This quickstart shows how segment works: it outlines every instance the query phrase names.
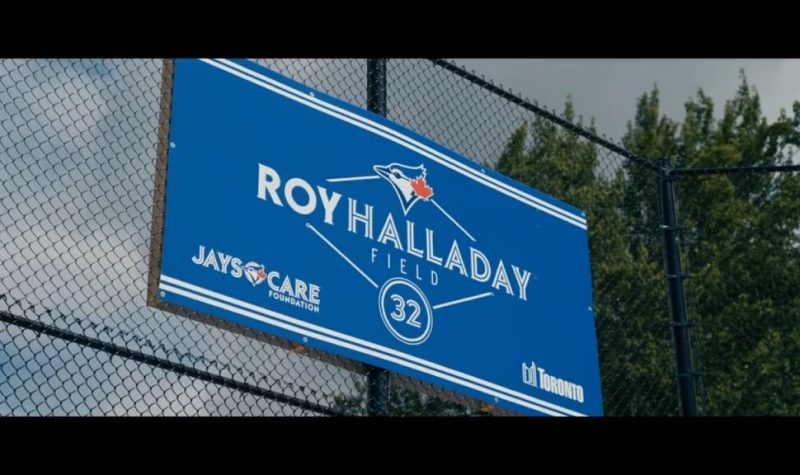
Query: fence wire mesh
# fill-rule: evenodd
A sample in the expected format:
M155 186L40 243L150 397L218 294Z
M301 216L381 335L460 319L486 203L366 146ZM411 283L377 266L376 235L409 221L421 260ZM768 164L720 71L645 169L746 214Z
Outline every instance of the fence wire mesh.
M0 415L363 415L367 413L366 368L361 364L245 329L231 332L147 307L146 293L163 61L159 60L0 60ZM416 59L391 59L387 71L387 117L500 172L586 210L589 226L590 250L605 413L609 415L673 415L679 412L659 222L656 177L652 163L599 136L567 106L563 114L547 111L447 62ZM704 414L763 413L761 402L772 390L789 392L777 412L798 413L798 380L791 363L798 358L797 291L798 200L784 197L771 185L762 182L747 184L750 193L780 196L768 208L794 215L781 221L781 239L767 233L744 237L756 223L741 222L726 229L732 234L709 237L702 205L719 201L714 194L683 190L681 206L693 228L686 253L693 270L708 273L711 284L692 287L692 310L701 327L698 361L707 375L702 379ZM360 107L367 108L367 68L365 59L258 60L261 65ZM502 415L510 412L393 373L389 377L389 415ZM755 238L776 265L769 275L759 273L761 254L748 251ZM726 388L745 382L758 388L733 395ZM770 323L759 326L752 320L730 321L740 315L757 315ZM746 356L734 362L718 355L742 351L738 345L746 347ZM796 192L796 178L774 178ZM706 270L723 258L727 269ZM766 227L771 215L766 210L758 225ZM736 306L723 305L736 296ZM764 382L779 373L780 381Z
M683 254L686 263L689 316L695 325L692 334L695 366L700 373L698 388L700 414L713 415L800 415L800 373L796 370L800 355L800 213L800 172L739 172L683 177L678 182L680 214L684 228Z

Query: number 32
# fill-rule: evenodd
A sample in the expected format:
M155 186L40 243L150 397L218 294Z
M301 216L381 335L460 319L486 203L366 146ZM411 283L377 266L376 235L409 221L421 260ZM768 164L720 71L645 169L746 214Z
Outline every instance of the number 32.
M420 307L417 301L410 299L406 300L401 296L397 294L394 294L389 297L394 301L396 306L395 310L390 315L394 320L402 322L402 321L416 328L420 328L421 324L417 319L420 313ZM412 314L406 319L405 307L407 306L412 307Z

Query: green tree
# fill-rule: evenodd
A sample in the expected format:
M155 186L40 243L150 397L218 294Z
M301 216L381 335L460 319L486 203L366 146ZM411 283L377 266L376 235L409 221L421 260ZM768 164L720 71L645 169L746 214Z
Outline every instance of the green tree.
M587 214L601 369L606 412L615 415L658 413L670 412L670 394L674 394L668 329L665 324L664 285L659 258L651 249L655 244L652 230L646 233L639 230L643 225L631 219L630 214L645 220L645 206L631 198L637 194L646 195L652 202L654 178L646 175L647 169L640 170L609 158L608 152L599 159L597 146L542 118L536 118L529 124L525 124L512 135L496 166L499 172L583 209ZM573 105L568 97L564 114L567 119L574 120ZM635 391L636 387L648 388L648 391ZM649 195L644 189L648 186L652 189ZM594 131L593 121L588 128ZM580 117L577 124L584 125Z
M690 333L695 350L695 366L704 371L700 390L703 412L710 415L800 414L800 228L800 173L744 173L681 178L677 186L679 220L685 226L681 242L684 261L692 275L687 284L691 316L699 325ZM522 125L510 137L495 166L499 172L585 210L587 215L605 414L610 415L651 415L676 414L678 410L663 261L663 243L659 223L655 172L638 163L624 159L540 117ZM794 102L791 117L783 111L773 123L762 116L759 97L742 72L740 87L716 120L713 101L700 90L686 104L682 123L661 115L657 86L639 98L634 116L622 141L627 149L649 160L665 157L677 168L789 165L800 148L800 102ZM468 414L460 406L401 389L392 392L391 406L393 414ZM337 399L338 406L363 413L364 388L360 386L358 396ZM563 115L574 121L573 105L568 97Z
M677 184L679 219L685 227L681 249L692 276L687 284L690 297L690 315L699 325L691 334L695 346L696 365L705 372L700 386L706 413L717 415L768 414L797 414L800 410L800 381L796 372L789 370L798 359L800 320L799 306L800 264L798 260L798 230L800 226L800 176L796 174L745 173L737 175L722 174L699 178L684 178ZM779 165L789 163L800 140L800 103L794 103L794 118L783 113L771 124L762 116L759 97L742 72L740 87L733 98L726 102L722 117L715 121L713 101L701 91L686 103L683 123L678 123L660 115L657 89L639 99L636 117L623 140L626 148L649 159L669 157L674 167L685 168ZM658 223L651 177L637 173L633 164L628 164L624 211L631 242L644 242L654 258L659 259L660 234L653 231Z
M693 276L688 285L692 292L693 316L700 325L693 335L704 377L707 412L714 415L800 414L800 373L796 369L800 356L800 191L800 173L748 173L683 179L678 189L680 215L687 228L683 248ZM740 86L734 97L725 104L723 115L718 121L713 121L713 102L699 90L696 98L686 102L686 117L679 132L675 161L684 167L787 165L800 146L800 102L794 102L792 118L783 111L772 124L762 116L759 97L742 72Z
M800 352L800 173L744 173L684 179L678 185L679 218L686 228L682 241L683 257L693 275L689 282L690 314L700 325L692 332L696 363L705 374L701 384L705 414L800 414L800 372L795 370ZM632 161L616 160L608 153L599 157L597 148L574 134L539 118L515 131L496 165L500 172L586 210L589 227L591 261L606 414L614 415L674 414L677 410L673 354L670 341L663 269L663 244L659 223L655 172ZM686 103L684 121L678 122L661 115L658 87L640 97L635 115L622 142L627 149L650 160L667 156L675 168L781 165L789 164L800 146L800 102L794 102L792 118L784 112L771 124L761 113L759 97L742 72L740 88L725 105L722 117L715 120L713 101L701 91ZM564 116L574 120L573 106L568 99Z

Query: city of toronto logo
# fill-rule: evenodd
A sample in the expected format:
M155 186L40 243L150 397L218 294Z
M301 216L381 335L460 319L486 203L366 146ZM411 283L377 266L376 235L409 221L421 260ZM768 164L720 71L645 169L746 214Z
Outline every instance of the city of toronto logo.
M247 280L254 286L255 286L263 282L267 277L264 269L264 265L252 261L245 264L242 268L243 272Z
M413 166L409 166L396 163L392 163L388 165L375 165L373 168L376 173L390 183L398 197L405 215L407 215L412 206L420 200L427 201L433 196L433 189L426 182L426 171L423 165Z

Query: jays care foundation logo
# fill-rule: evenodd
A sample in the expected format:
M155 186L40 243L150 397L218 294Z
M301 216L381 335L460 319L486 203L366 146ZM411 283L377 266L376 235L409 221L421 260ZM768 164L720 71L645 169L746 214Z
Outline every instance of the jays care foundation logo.
M254 261L249 261L243 264L243 259L212 248L207 249L205 245L199 245L197 253L190 259L194 264L237 279L245 278L254 288L267 281L267 297L315 313L319 313L320 299L320 286L298 278L283 274L276 270L267 270L264 265Z
M251 261L244 265L243 268L244 274L246 278L254 287L259 284L266 280L267 276L263 265Z

